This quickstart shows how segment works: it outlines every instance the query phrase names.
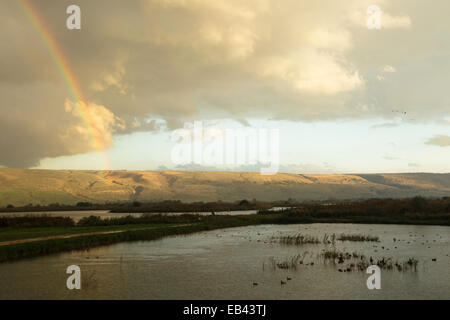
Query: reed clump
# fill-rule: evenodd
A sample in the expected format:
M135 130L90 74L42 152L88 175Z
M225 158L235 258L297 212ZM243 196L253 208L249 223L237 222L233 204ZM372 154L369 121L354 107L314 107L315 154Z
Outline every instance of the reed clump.
M299 254L289 257L281 259L280 260L273 257L268 258L268 267L273 271L274 271L278 269L287 270L297 270L298 266L301 265L306 264L305 261L306 255L307 257L308 252L304 252L303 254ZM264 261L263 266L263 271L265 268L266 264ZM312 265L314 264L312 261L311 263L307 263Z
M379 238L378 236L374 236L359 234L341 234L338 238L338 240L343 241L365 242L379 242Z
M410 258L405 261L394 261L389 257L385 257L375 258L371 257L367 258L365 255L355 252L351 253L347 252L342 252L335 249L323 251L321 255L324 261L330 261L334 264L343 266L337 270L341 272L364 271L371 265L376 265L383 270L395 270L402 271L413 270L416 272L419 260L415 258Z
M276 241L280 244L285 245L293 245L318 244L322 243L326 245L329 244L334 245L337 240L341 241L368 242L379 242L379 236L374 236L359 234L342 234L338 236L335 234L329 234L325 233L322 239L320 239L316 236L307 235L299 234L291 236L272 237L272 241Z
M320 242L319 238L317 237L312 236L308 235L298 234L294 236L283 236L276 238L272 238L272 240L277 240L280 244L287 245L294 245L315 244L319 244Z

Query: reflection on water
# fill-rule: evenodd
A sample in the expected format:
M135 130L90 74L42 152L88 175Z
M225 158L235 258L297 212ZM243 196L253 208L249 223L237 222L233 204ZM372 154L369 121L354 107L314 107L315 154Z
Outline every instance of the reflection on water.
M0 217L3 216L14 216L37 215L44 215L70 217L76 222L80 220L85 217L93 216L97 216L103 218L115 218L124 217L130 215L138 217L142 215L142 213L114 213L107 210L84 210L82 211L61 211L39 212L16 212L0 213ZM216 215L247 215L256 214L258 210L242 210L240 211L222 211L213 213ZM161 213L167 215L195 214L202 215L211 215L211 212L171 212L169 213ZM282 207L275 207L269 210L279 211L286 208Z
M245 227L199 233L194 235L170 237L157 241L126 243L91 249L0 264L0 298L63 299L450 299L450 227L422 226L326 224L281 226L276 225ZM336 249L350 252L357 251L373 257L388 257L403 261L413 257L419 260L417 271L400 272L396 270L382 271L382 290L368 290L366 286L367 275L363 272L340 273L335 266L321 263L299 265L296 270L283 270L264 267L271 258L282 259L304 253L313 260L322 250L332 245L312 244L300 246L287 246L271 241L272 236L293 235L300 233L322 238L324 234L357 233L380 236L380 242L335 242ZM82 271L82 291L69 291L66 287L66 267L74 264L80 266ZM282 286L279 281L293 278Z
M45 215L56 216L71 217L76 223L80 220L85 217L93 216L97 216L103 218L123 217L129 215L131 213L122 214L124 213L112 213L108 210L85 210L81 211L61 211L39 212L16 212L0 213L0 216L14 216L37 215ZM139 216L142 214L132 214L133 215Z

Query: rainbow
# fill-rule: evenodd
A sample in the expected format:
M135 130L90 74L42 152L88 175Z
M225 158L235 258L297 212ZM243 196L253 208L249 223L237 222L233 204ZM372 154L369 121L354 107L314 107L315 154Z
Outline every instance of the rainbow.
M104 144L98 136L94 119L91 116L86 103L87 101L84 96L76 76L72 70L69 63L65 57L62 50L58 46L54 38L43 20L39 14L38 10L33 6L29 0L19 0L19 2L29 18L46 46L62 77L76 106L78 106L81 115L85 126L88 131L93 147L99 154L101 156L104 170L109 170L110 167L109 162L103 150L105 149Z

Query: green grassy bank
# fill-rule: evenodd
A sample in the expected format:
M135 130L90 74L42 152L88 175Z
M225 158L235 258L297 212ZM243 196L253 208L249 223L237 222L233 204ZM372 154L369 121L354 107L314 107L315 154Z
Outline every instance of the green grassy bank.
M270 224L326 223L350 223L391 224L450 225L450 220L418 220L371 218L364 217L344 218L317 218L294 216L283 214L272 214L269 215L227 216L205 217L192 217L190 224L178 223L131 224L127 225L82 227L78 226L65 228L57 227L52 227L25 229L7 229L0 231L0 241L6 241L60 235L123 230L125 232L109 234L90 235L64 239L52 239L4 246L0 246L0 263L17 259L67 251L88 249L94 247L128 241L154 240L173 235L183 235L203 231L218 229L253 225ZM149 228L144 230L134 230L139 228Z
M265 224L345 223L381 224L439 225L450 226L450 198L430 200L417 198L402 200L379 199L360 201L313 204L305 204L278 212L267 210L260 210L258 214L233 216L203 216L192 214L184 214L177 216L171 216L159 214L145 214L139 217L131 216L116 218L102 219L93 216L81 219L77 224L70 218L62 217L40 216L6 217L0 218L0 262L8 261L21 258L74 250L88 249L93 247L127 241L153 240L172 235L181 235L216 229ZM13 243L5 245L5 241L10 241L48 237L57 237L64 235L77 235L69 238L45 239L24 243ZM97 232L113 232L118 233L100 234L91 234Z

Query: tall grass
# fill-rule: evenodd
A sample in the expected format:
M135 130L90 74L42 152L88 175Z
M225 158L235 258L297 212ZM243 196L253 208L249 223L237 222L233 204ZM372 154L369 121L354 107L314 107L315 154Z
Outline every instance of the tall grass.
M9 227L16 228L22 228L45 227L71 227L75 225L74 221L69 217L64 217L45 215L26 215L24 216L4 216L0 217L0 228L5 228Z
M275 257L270 257L268 260L268 267L273 271L278 270L276 269L289 270L297 270L298 266L304 264L304 261L308 252L304 252L306 253L294 255L290 257L279 259L273 258ZM263 270L265 270L265 262L263 262Z
M315 244L319 244L320 240L316 237L308 235L307 235L297 234L299 235L291 236L283 236L276 238L272 238L273 240L277 240L280 244L287 245L294 245Z
M341 234L338 238L338 240L343 241L365 242L379 242L379 237L377 236L373 236L358 234Z
M111 218L107 218L103 219L97 216L93 216L85 217L78 221L77 226L81 226L85 227L90 226L104 226L127 225L137 224L174 223L190 223L204 220L202 216L193 214L185 214L174 216L170 216L162 214L144 214L141 216L134 216L130 215L123 217Z
M288 216L296 216L311 220L315 222L370 223L399 224L421 224L444 225L450 225L450 197L445 197L441 199L428 199L419 197L408 199L374 199L355 201L334 201L330 203L316 202L306 202L293 206L289 209L284 210L282 214ZM267 210L260 210L257 214L270 214L271 212Z
M85 236L66 239L59 239L4 246L0 247L0 262L25 257L79 249L85 249L96 246L126 241L143 240L153 240L168 235L183 234L225 228L270 224L295 224L319 222L343 222L332 219L315 219L301 215L271 212L271 214L257 215L221 216L209 216L187 215L176 216L145 214L141 217L135 217L131 216L120 218L101 219L97 217L90 217L81 220L74 228L69 228L72 235L77 227L94 226L117 226L139 224L147 225L156 224L181 224L177 227L167 226L157 226L154 230L130 231L114 234ZM9 230L4 227L16 228L25 227L49 227L49 236L53 235L51 227L74 226L73 220L69 218L41 216L43 217L11 217L0 219L0 224L3 224L4 230ZM333 244L337 238L335 234L326 235L322 239L310 236L300 235L292 236L278 241L295 244L316 243ZM409 268L414 266L414 260L405 265Z
M325 262L329 261L336 265L343 265L337 270L345 272L349 272L358 270L360 271L364 271L371 265L376 265L383 270L394 270L403 271L412 270L416 271L419 261L415 258L410 258L405 261L393 261L391 257L381 257L377 258L373 257L368 258L364 255L354 252L352 253L339 251L335 249L325 250L321 255Z
M321 240L316 236L307 235L299 234L291 236L291 235L276 237L272 237L272 241L276 241L280 244L285 245L295 245L299 246L307 244L335 244L336 240L343 241L358 241L362 242L366 241L373 242L379 242L379 237L375 236L371 236L359 234L342 234L338 236L334 233L329 235L326 232Z

